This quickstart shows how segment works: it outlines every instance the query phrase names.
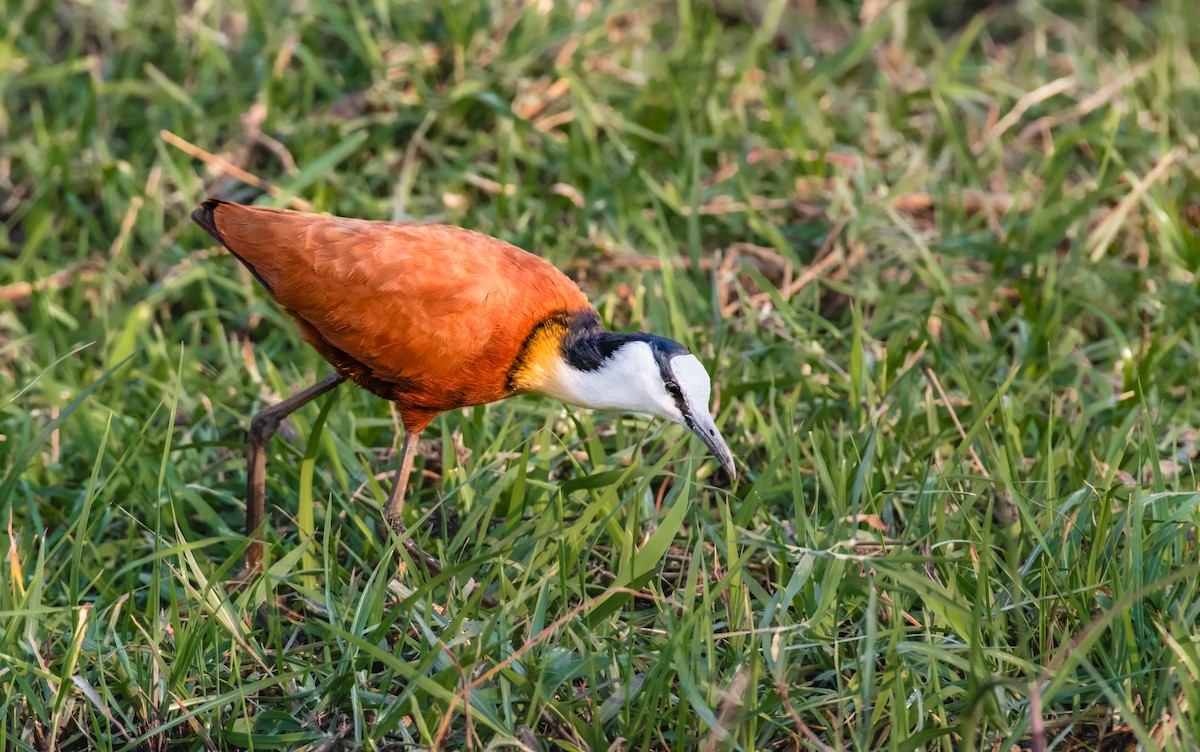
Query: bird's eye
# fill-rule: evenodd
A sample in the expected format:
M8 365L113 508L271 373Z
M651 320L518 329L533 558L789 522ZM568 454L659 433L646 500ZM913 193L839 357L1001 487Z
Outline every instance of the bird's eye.
M715 436L715 429L709 429L709 432L710 436Z

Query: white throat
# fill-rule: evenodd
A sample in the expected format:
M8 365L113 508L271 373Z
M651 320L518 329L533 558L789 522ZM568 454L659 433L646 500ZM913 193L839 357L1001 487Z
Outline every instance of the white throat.
M650 413L684 425L704 442L731 478L736 475L734 457L717 428L709 408L711 385L708 373L696 357L676 344L652 338L653 346L643 339L629 338L605 356L595 357L603 351L598 348L584 350L583 357L559 357L556 353L540 371L541 381L530 390L582 407L600 410L620 410Z
M668 392L660 366L650 345L642 341L632 341L623 345L593 370L579 370L561 359L537 391L571 404L591 409L641 412L659 416L685 425L687 421L674 396ZM691 413L707 416L710 387L708 374L693 354L685 353L671 357L668 367L680 389L686 407Z

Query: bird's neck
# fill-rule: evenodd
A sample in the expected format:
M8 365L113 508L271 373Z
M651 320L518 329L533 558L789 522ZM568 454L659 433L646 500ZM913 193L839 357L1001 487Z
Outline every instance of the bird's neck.
M607 332L593 310L584 312L549 316L531 330L509 375L509 385L513 392L535 392L584 408L661 413L665 363L669 356L687 351L672 341L644 333L624 334Z
M581 362L592 352L603 353L602 345L608 338L616 336L607 332L593 310L577 312L557 311L551 313L536 323L524 340L507 376L507 385L511 392L541 392L543 387L556 381L564 364L570 360Z
M555 312L545 317L535 325L527 336L508 375L508 385L513 392L536 392L561 399L572 404L591 407L589 395L578 391L595 384L620 348L630 341L648 335L611 333L607 331L593 310L575 312Z

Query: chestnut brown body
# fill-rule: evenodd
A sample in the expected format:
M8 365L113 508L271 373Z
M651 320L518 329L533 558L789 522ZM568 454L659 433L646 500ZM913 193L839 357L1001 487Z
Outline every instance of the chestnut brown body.
M375 222L209 201L195 211L194 219L233 253L253 272L297 323L304 337L338 370L360 386L397 404L406 430L419 433L436 415L452 409L496 401L521 390L521 376L513 368L534 369L544 347L525 353L526 348L542 339L534 330L556 330L545 323L584 313L597 328L600 320L577 285L544 259L499 240L467 229L432 224ZM562 337L562 331L544 331L551 337Z

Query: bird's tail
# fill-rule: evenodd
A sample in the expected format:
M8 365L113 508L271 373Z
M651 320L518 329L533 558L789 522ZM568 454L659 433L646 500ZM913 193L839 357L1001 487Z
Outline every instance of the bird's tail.
M256 269L241 255L232 247L222 234L217 225L216 216L218 208L229 203L224 201L209 197L201 205L192 212L191 216L194 222L202 228L234 255L268 291L272 291L272 287Z

